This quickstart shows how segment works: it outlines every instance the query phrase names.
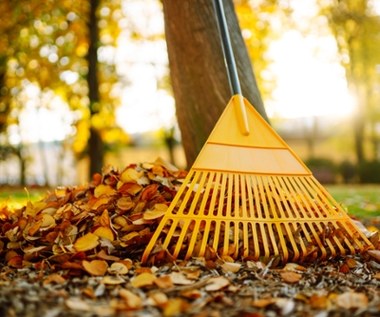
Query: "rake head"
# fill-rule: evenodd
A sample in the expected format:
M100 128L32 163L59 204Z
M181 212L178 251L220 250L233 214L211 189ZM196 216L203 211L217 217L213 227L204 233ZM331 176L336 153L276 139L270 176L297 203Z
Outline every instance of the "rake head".
M251 130L256 134L243 135L235 118L236 107L240 107L238 98L233 97L215 127L155 232L142 257L144 263L159 250L166 250L174 258L202 257L209 251L222 256L229 256L234 258L251 259L278 257L284 262L290 261L300 262L331 258L340 255L353 254L373 247L365 235L357 228L343 209L328 193L313 176L310 171L287 145L260 116L248 102L244 100Z

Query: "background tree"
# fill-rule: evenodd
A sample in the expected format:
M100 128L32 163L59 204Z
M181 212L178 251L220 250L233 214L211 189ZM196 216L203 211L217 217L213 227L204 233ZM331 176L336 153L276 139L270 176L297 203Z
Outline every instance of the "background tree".
M165 27L172 84L176 102L177 116L181 131L188 166L192 164L231 96L214 12L213 2L204 0L189 0L177 1L163 0ZM229 27L243 93L263 116L267 119L260 93L258 89L247 50L245 46L233 5L232 0L224 0L224 7Z
M368 158L365 149L366 141L369 136L369 132L373 143L373 148L372 159L378 158L378 137L376 127L379 123L380 119L380 113L378 105L380 100L378 91L379 79L378 66L380 63L380 17L375 12L371 6L372 1L366 0L327 0L319 3L321 6L321 13L327 17L332 32L335 37L341 58L341 62L346 71L346 76L349 88L356 102L356 112L353 119L355 150L357 163L361 164Z

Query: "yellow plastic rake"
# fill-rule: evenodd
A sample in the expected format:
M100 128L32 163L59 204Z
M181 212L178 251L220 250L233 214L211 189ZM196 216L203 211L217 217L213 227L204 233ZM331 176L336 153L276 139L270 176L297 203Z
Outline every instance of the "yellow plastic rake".
M234 94L203 147L196 160L148 244L142 257L142 262L147 262L150 256L163 249L167 250L173 258L203 257L210 250L222 257L227 255L236 258L247 258L256 259L277 256L284 262L291 261L298 262L335 257L339 255L353 254L373 247L370 241L355 225L347 214L316 179L311 172L280 136L274 131L247 100L242 97L222 5L219 0L215 0L215 5L231 87Z

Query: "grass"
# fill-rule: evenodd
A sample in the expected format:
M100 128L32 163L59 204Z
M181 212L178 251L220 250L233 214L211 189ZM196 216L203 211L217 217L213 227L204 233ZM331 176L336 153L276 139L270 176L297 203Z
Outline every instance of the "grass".
M380 185L330 185L326 187L333 197L347 209L349 214L363 220L367 219L378 219L379 221L374 221L380 223L380 189ZM37 201L43 197L48 189L34 188L23 189L19 188L5 187L0 189L0 206L5 204L12 208L17 208L25 205L28 200Z

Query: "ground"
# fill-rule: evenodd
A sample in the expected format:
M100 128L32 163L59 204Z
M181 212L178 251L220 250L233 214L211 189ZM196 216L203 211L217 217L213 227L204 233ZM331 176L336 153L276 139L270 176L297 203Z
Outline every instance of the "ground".
M151 229L157 225L167 205L175 194L173 185L184 176L183 171L173 170L162 162L150 164L133 165L120 172L107 169L102 175L94 175L94 180L88 185L66 188L57 188L50 191L39 200L28 201L17 210L6 203L0 209L0 316L41 316L45 317L72 316L242 316L250 317L273 316L379 316L380 306L380 246L378 229L378 198L370 196L360 199L350 193L351 201L358 206L367 206L372 212L372 217L365 217L365 226L360 227L370 240L373 247L367 247L353 254L336 256L322 260L318 257L308 263L282 263L279 256L257 259L218 255L209 250L204 256L187 260L173 260L163 249L151 257L149 263L140 263L142 252L151 235ZM363 216L358 207L357 216Z

